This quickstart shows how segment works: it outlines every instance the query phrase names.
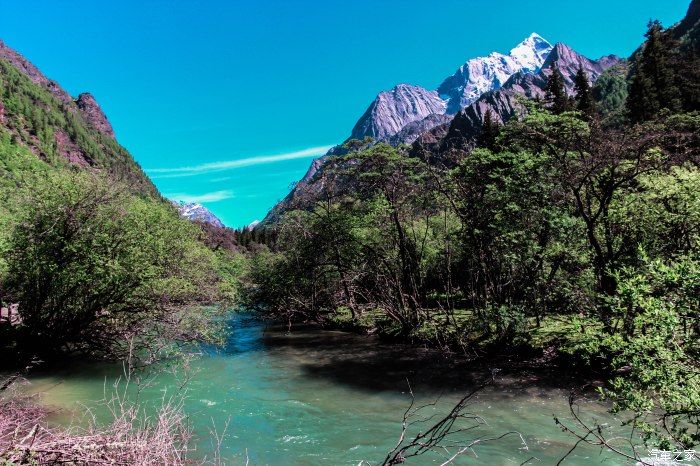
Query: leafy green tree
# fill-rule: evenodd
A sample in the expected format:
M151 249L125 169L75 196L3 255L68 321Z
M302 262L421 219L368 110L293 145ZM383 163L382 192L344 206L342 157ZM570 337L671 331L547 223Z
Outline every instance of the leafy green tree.
M604 296L612 296L616 290L615 272L636 257L634 238L629 230L617 223L617 219L611 212L612 203L628 189L636 187L639 177L652 171L662 169L670 163L681 163L685 160L695 160L695 142L689 142L694 139L696 117L671 117L666 120L631 128L622 128L618 130L591 128L571 113L555 115L533 108L528 116L506 128L503 139L506 146L550 154L555 161L562 176L559 182L577 216L585 223L585 230L597 282L596 290ZM607 305L599 307L605 319L609 324Z
M700 304L700 261L694 256L681 256L672 261L646 259L639 267L622 269L618 275L619 291L611 300L617 331L601 334L590 326L575 348L591 359L592 364L600 364L600 356L612 374L611 384L602 393L614 403L613 412L628 412L633 414L631 422L646 442L668 450L686 450L700 443L700 371L697 366L700 331L698 324Z
M357 195L362 199L372 200L369 213L377 228L378 237L383 239L381 243L375 243L371 259L377 268L384 271L383 276L384 283L375 295L383 302L390 317L400 323L403 332L408 333L417 326L421 319L421 309L426 300L423 267L425 250L420 239L427 233L425 224L419 225L414 222L415 217L425 213L427 206L434 205L436 192L428 188L428 170L425 163L385 144L379 144L366 151L346 156L348 164L348 177L357 180ZM420 225L422 232L415 230Z
M207 321L205 312L195 319L188 305L211 303L220 297L214 257L198 240L198 227L180 219L172 207L162 202L136 197L94 175L57 172L24 190L19 200L22 207L3 255L8 267L1 284L7 301L18 303L22 322L17 340L26 354L51 357L63 352L84 352L99 355L119 355L130 338L140 345L151 345L160 335L187 338L204 334Z
M688 163L682 166L673 166L669 171L653 172L640 176L636 185L616 198L611 205L611 214L615 219L616 229L644 249L647 254L654 258L671 258L681 254L687 254L700 250L700 171Z
M365 271L359 266L362 261L362 240L359 233L360 223L352 208L336 204L320 205L311 212L295 211L288 212L279 228L279 251L271 251L266 247L257 253L251 268L250 279L255 285L248 293L247 304L267 314L292 320L301 319L323 321L328 314L340 308L349 308L354 320L357 316L357 285Z
M586 246L579 241L583 226L568 212L565 204L560 203L556 181L558 177L556 164L548 154L523 151L494 153L486 150L475 150L453 173L455 190L454 203L463 226L461 276L461 283L471 305L479 314L486 329L494 323L497 336L506 341L513 338L520 320L526 316L540 319L548 309L566 309L572 306L571 296L566 295L572 284L567 282L572 266L579 261L575 254Z
M624 63L612 67L601 74L595 82L592 89L592 94L596 102L596 107L602 117L604 124L612 126L621 126L627 119L625 107L629 90L628 91L627 75L629 74L628 65Z

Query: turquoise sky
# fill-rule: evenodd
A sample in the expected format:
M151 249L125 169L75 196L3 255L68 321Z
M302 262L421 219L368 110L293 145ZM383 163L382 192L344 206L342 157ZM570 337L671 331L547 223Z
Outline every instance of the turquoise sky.
M376 93L402 81L434 88L468 58L495 51L507 51L534 30L553 43L561 40L592 59L612 52L626 57L640 42L648 19L657 17L667 26L682 18L690 0L486 1L355 0L219 1L62 1L0 0L0 36L73 94L93 92L113 124L119 141L128 148L166 196L187 201L201 201L229 226L240 226L262 218L271 206L288 192L290 184L302 177L312 159L329 146L343 141Z

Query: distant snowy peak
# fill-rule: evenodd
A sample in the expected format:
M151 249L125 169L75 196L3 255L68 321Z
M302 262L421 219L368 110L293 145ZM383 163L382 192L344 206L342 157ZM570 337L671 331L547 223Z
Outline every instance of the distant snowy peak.
M177 208L181 216L191 221L198 221L208 223L217 227L224 227L224 224L210 211L200 203L191 203L177 202L173 201L173 203Z
M540 69L552 49L552 45L538 34L533 33L510 51L508 55L493 51L489 56L470 59L451 76L444 80L438 89L438 93L442 99L447 101L447 113L455 113L474 102L482 95L487 92L499 89L511 76L518 72L535 72Z
M377 139L387 138L395 134L408 124L423 119L431 114L441 114L446 112L446 102L434 91L430 91L422 87L405 84L399 84L390 90L382 92L378 95L353 128L351 136L352 139L362 139L367 136Z

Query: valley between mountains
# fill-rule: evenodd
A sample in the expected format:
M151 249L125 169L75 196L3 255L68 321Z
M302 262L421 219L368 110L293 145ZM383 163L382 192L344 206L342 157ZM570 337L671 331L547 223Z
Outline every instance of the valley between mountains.
M3 465L410 464L674 465L699 464L700 429L700 0L691 0L685 15L671 25L652 20L630 56L586 57L564 43L532 33L511 49L468 59L434 89L404 83L379 93L339 143L317 159L262 220L234 230L212 200L226 198L243 205L254 198L236 198L231 170L246 167L258 180L311 151L145 171L119 140L120 131L90 92L71 94L19 53L23 45L0 42L0 417L0 461ZM222 6L201 5L201 18L186 14L188 30L218 52L202 55L230 66L235 52L222 38L239 32L226 23L238 19ZM159 189L168 175L178 184L213 183L212 173L232 188L201 195L166 196ZM152 26L150 40L186 6L174 3ZM262 54L269 38L250 34L241 43ZM246 21L262 21L251 5L240 5ZM158 69L163 91L178 74ZM270 122L263 137L276 136L280 119ZM280 14L275 40L290 19ZM121 45L138 57L134 44L125 39Z

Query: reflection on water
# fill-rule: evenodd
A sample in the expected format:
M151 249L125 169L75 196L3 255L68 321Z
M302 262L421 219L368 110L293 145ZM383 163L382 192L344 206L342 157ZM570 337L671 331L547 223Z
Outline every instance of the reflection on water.
M445 413L484 374L465 363L452 364L428 350L384 344L373 338L300 326L288 334L286 327L265 328L253 319L238 317L232 323L232 335L225 348L207 352L189 364L196 373L190 381L186 407L197 436L197 455L211 455L213 446L209 436L213 425L220 429L230 420L223 453L241 461L247 451L252 464L295 465L356 465L361 461L380 462L395 443L400 432L402 415L411 399L406 389L409 380L418 403L441 399L428 415ZM480 446L476 451L478 458L464 457L455 464L517 465L534 456L531 464L553 465L572 446L572 439L557 429L553 421L553 414L565 418L568 411L567 391L542 381L521 389L513 379L501 378L498 384L481 393L471 411L480 414L489 424L468 436L500 434L514 429L525 436L529 448L526 452L515 437ZM58 421L65 421L78 404L102 399L105 387L120 374L120 366L90 365L61 372L34 376L29 389L44 393L45 403L62 408ZM567 461L568 465L619 464L593 448L581 448L576 456ZM146 388L141 395L146 400L157 401L177 384L171 374L161 374L154 385ZM583 406L590 416L605 417L604 409L592 402ZM423 457L411 464L441 464L441 456Z

